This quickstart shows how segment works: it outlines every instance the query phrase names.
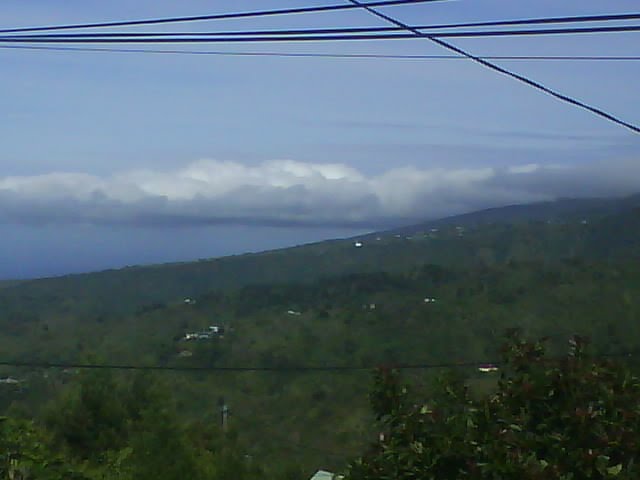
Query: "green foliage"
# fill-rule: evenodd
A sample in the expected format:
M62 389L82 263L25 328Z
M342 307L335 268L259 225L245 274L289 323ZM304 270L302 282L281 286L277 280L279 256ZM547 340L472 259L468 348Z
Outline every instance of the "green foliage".
M0 422L0 478L12 480L37 480L87 479L79 470L74 468L58 453L51 448L51 439L47 432L31 421L2 418Z
M602 479L637 479L640 475L640 382L624 364L590 357L585 353L583 340L574 338L568 355L559 360L546 357L542 343L528 343L514 333L503 351L504 368L495 393L478 401L471 398L462 382L445 382L442 397L416 402L392 370L377 373L372 403L385 438L372 446L369 452L351 464L346 478L350 480L461 479L552 479L563 480Z

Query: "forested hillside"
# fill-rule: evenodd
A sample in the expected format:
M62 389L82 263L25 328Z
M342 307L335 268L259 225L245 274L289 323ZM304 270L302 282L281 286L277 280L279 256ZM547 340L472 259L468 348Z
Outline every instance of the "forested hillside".
M473 394L480 396L496 388L497 373L480 372L476 364L496 361L505 330L518 327L529 338L549 336L549 349L554 354L573 333L588 336L596 353L635 351L640 334L640 213L627 207L614 214L597 213L553 220L430 226L402 234L391 232L276 251L187 264L137 268L4 285L0 292L0 372L0 407L13 418L35 419L36 424L19 427L41 429L94 474L108 452L110 465L117 470L119 454L135 469L152 468L155 460L127 456L130 446L150 440L141 433L161 426L163 417L156 411L143 413L133 397L162 399L158 411L171 412L171 425L180 432L180 446L205 456L219 452L238 469L247 467L247 478L258 478L262 469L251 470L256 464L284 475L289 467L311 472L315 467L343 468L376 434L368 399L374 366L409 365L408 378L426 393L445 365L471 362L476 366L455 369ZM63 366L76 364L133 366L133 371L114 369L95 371ZM106 437L83 439L84 432L104 429ZM166 369L139 376L137 368L158 367ZM229 408L223 430L221 407ZM89 452L79 447L87 442L95 446ZM61 364L59 368L42 368L49 363Z
M218 400L223 397L232 410L229 424L251 455L271 459L283 454L304 462L340 465L340 460L356 450L371 434L367 398L371 369L377 365L458 363L496 360L498 344L507 328L521 327L528 336L551 336L551 346L563 344L573 332L592 337L596 353L635 349L640 333L637 319L640 312L640 268L634 263L611 265L573 260L550 266L539 262L513 262L500 266L455 270L427 264L404 274L356 274L303 285L250 286L234 292L215 291L175 305L151 305L124 317L67 317L57 320L3 321L2 349L6 358L26 362L82 362L177 367L254 367L275 369L261 372L178 371L161 373L184 419L204 419L218 426ZM75 371L50 370L46 378L41 369L4 368L4 373L20 380L19 388L4 388L2 398L3 408L18 404L38 416L43 400L75 383ZM490 386L490 378L472 368L459 370L481 391ZM303 372L285 370L301 366L356 367L354 371ZM224 334L202 339L185 340L186 333L207 331L209 326L224 327ZM423 383L441 370L436 369L417 373Z
M586 200L504 208L442 220L444 224L430 223L399 231L372 234L360 239L335 240L255 254L241 255L189 263L126 268L95 273L21 282L0 288L0 308L5 316L42 318L72 314L96 315L123 314L145 305L178 301L186 297L197 296L213 290L231 290L248 285L282 283L308 283L318 279L344 274L386 271L403 272L425 263L467 268L483 265L502 264L511 260L553 262L567 258L578 257L608 261L620 261L640 254L640 198L636 196L621 200ZM587 207L594 204L599 207L591 210Z

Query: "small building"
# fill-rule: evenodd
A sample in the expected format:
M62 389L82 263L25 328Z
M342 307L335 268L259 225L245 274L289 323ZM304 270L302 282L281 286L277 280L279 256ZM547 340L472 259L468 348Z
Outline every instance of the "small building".
M206 331L186 333L183 339L187 341L194 340L208 340L215 337L223 336L224 332L224 327L220 326L209 326Z
M197 302L193 299L189 298L185 298L183 301L183 303L187 305L194 304Z
M340 480L344 478L342 475L336 475L330 472L322 470L319 470L312 476L310 480Z
M423 301L425 303L435 303L436 301L436 299L432 297L425 297Z
M363 247L363 243L358 241L356 242L354 242L354 247L359 248Z
M301 314L302 313L294 310L288 310L287 313L289 315L296 316L300 316Z
M498 367L497 367L494 365L489 364L487 365L481 365L477 370L483 373L487 373L494 372L498 371Z
M183 358L187 358L193 356L193 354L191 351L187 350L184 350L178 353L178 357Z
M0 378L0 384L9 384L13 385L17 384L22 383L22 380L20 380L10 377L6 377L8 378Z

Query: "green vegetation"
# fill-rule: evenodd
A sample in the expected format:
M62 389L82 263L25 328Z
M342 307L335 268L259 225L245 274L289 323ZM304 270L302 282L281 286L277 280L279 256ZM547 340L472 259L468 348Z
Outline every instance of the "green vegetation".
M635 479L640 476L639 423L640 380L622 363L588 357L579 338L575 338L565 359L555 360L546 357L541 343L528 343L515 336L504 349L504 368L495 392L478 400L471 397L462 382L453 380L444 381L439 395L419 400L412 396L393 371L379 371L371 402L385 437L370 447L369 452L350 466L347 480L412 479L438 480L458 478L484 480L513 478L563 480L600 479Z
M85 478L173 478L174 467L194 478L244 478L228 473L238 471L275 478L300 478L318 468L341 470L377 435L377 427L368 406L369 369L379 365L452 363L496 360L501 354L496 348L506 329L517 327L528 337L550 336L547 347L554 356L563 350L566 340L576 332L592 339L591 349L597 354L635 349L640 333L640 214L634 209L607 203L593 213L567 208L547 223L531 214L511 223L482 223L496 218L497 212L378 234L360 239L364 246L356 248L353 240L333 241L272 252L185 264L137 268L0 285L0 359L21 362L99 363L208 368L251 366L273 368L271 372L193 371L166 371L150 377L119 371L84 372L76 369L0 367L0 396L0 411L7 415L2 442L28 442L18 450L29 452L28 468L35 469L42 458ZM469 367L456 370L475 399L496 389L496 377ZM416 370L408 377L425 397L435 394L432 385L442 369ZM278 371L299 365L356 367L363 369L334 372ZM225 329L206 338L185 340L185 334L206 331L211 325ZM163 466L169 451L179 452L184 464ZM230 410L226 430L222 431L220 413L223 402ZM15 467L15 458L7 458L3 468Z
M354 273L404 272L422 264L436 264L448 267L470 268L516 261L556 262L569 257L580 257L594 260L619 262L640 255L640 210L632 208L640 205L640 196L614 202L602 201L604 206L596 208L590 200L568 209L563 202L515 208L517 213L510 212L514 207L473 214L368 236L363 239L363 248L354 248L354 240L336 240L255 254L248 254L190 263L128 268L95 273L21 282L17 285L0 289L0 310L8 315L37 317L43 319L73 315L121 315L141 307L157 303L170 303L216 290L229 291L249 285L263 284L310 283L319 279ZM611 215L603 215L602 210L620 211ZM585 212L586 205L595 208L594 213ZM510 221L498 221L502 215Z
M82 374L76 385L49 406L42 422L5 417L0 425L0 478L17 479L74 479L93 480L154 478L160 480L180 479L213 480L233 478L241 480L256 480L266 478L287 480L302 475L294 464L280 470L265 470L249 462L236 446L234 439L211 425L189 424L180 421L168 389L147 376L137 375L125 382L118 382L110 372L104 371L98 373Z

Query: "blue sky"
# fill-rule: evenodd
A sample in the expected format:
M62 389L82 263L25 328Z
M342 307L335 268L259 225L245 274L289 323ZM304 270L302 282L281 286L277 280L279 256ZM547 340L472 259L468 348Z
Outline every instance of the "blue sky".
M183 260L289 245L509 203L550 199L560 196L619 195L640 191L639 136L465 60L403 60L202 56L119 53L0 50L1 63L0 186L0 278L41 276L143 263ZM2 27L131 19L340 3L335 1L160 1L62 2L5 0L2 6ZM630 122L640 123L639 95L640 62L504 62L500 64L611 112ZM386 8L385 12L412 24L423 24L550 16L634 12L638 2L581 0L524 2L453 0L419 6ZM638 55L638 33L536 38L458 39L452 42L477 54L516 55ZM423 39L350 43L178 46L190 50L419 54L447 53ZM383 25L364 11L335 13L155 27L155 31L360 26Z

